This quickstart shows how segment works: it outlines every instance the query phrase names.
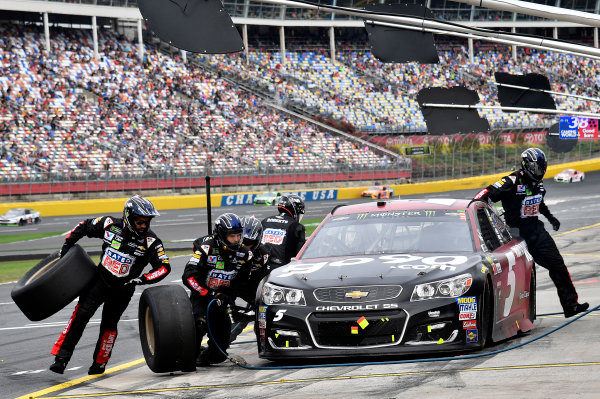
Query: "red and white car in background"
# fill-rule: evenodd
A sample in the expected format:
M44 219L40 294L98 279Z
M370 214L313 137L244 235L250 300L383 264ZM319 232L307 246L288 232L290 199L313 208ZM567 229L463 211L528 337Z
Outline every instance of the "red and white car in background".
M566 169L554 176L554 181L559 182L564 182L568 183L575 182L579 182L583 181L585 176L584 172L573 169Z

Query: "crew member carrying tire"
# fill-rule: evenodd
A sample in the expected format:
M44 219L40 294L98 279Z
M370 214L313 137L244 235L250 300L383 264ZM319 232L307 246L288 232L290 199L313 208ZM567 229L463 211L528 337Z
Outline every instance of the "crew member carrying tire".
M292 194L286 194L279 198L278 205L279 215L265 218L261 223L264 229L262 243L265 247L269 255L268 265L269 271L287 264L296 256L306 241L305 232L305 227L300 222L305 212L305 206L304 202L298 195Z
M248 281L251 266L250 261L253 255L242 243L243 226L239 217L232 213L226 213L215 219L214 234L196 239L193 244L194 253L186 265L182 278L183 282L191 291L190 296L196 327L196 340L198 347L196 366L203 367L222 362L227 358L218 348L224 351L228 350L230 339L231 321L227 308L234 303L236 297L240 295ZM210 328L210 333L207 348L201 347L202 338L208 333Z
M505 212L506 223L511 228L511 232L523 238L533 258L534 262L548 269L550 277L556 286L560 302L563 308L565 317L571 317L588 309L589 303L579 303L577 293L563 259L553 239L546 230L542 221L537 218L539 214L544 215L550 223L555 231L559 229L560 223L556 217L552 215L544 200L546 192L542 182L547 166L547 160L543 151L537 148L529 148L521 154L521 168L482 190L471 201L501 201Z
M98 308L104 303L99 335L93 356L93 363L87 374L102 374L109 359L117 336L117 325L119 320L129 303L137 285L153 284L163 280L169 273L171 268L161 240L149 229L152 218L159 215L153 204L143 197L137 195L130 198L125 205L122 218L107 216L83 220L68 234L58 256L65 255L77 241L85 236L92 238L99 238L103 240L101 260L98 266L98 273L80 294L78 303L70 320L51 350L51 354L55 355L55 362L50 366L50 370L59 374L63 373L87 324ZM148 273L142 274L143 270L149 262L153 268Z

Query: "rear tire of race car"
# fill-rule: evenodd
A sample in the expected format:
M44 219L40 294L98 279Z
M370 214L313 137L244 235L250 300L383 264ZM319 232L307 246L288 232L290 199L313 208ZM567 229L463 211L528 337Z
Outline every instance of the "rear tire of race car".
M530 283L529 296L529 320L533 323L536 319L536 314L537 310L536 305L536 277L535 264L532 268Z
M25 219L21 219L20 221L19 219L18 225L20 226L24 226L26 224L26 220Z
M85 286L93 279L97 272L97 267L84 250L77 243L60 259L57 252L48 256L27 272L16 284L12 290L11 295L13 300L30 321L40 321L56 313L74 300Z
M480 299L478 309L477 324L479 331L479 344L480 349L485 348L488 344L492 342L491 336L492 334L493 312L493 307L492 292L490 286L490 280L486 278L483 292Z
M41 220L39 217L36 217L34 221L35 224L39 224Z
M140 340L144 357L149 368L156 373L163 373L177 371L195 371L196 349L195 326L191 303L184 288L177 285L162 285L144 290L139 301L138 315Z

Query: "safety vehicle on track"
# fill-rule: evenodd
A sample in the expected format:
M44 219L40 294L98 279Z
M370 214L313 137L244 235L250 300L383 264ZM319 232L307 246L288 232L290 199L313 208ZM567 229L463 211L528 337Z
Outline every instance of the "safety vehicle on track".
M490 342L502 340L532 329L535 316L535 271L532 258L522 240L512 237L502 219L488 203L450 199L378 201L334 208L318 227L292 262L271 272L259 288L255 327L259 356L268 359L278 359L363 356L458 351L480 349Z

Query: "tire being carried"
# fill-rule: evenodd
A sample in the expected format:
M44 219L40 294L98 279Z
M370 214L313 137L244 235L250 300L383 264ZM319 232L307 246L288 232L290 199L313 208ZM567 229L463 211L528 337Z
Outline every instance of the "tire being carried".
M78 297L81 291L94 277L97 272L97 267L85 251L77 243L60 259L57 252L49 255L26 273L16 284L11 292L12 299L29 320L34 321L43 320L59 311Z
M184 288L177 285L162 285L145 289L140 297L138 314L140 339L144 356L148 366L154 373L162 373L176 371L195 371L196 349L195 325L191 303Z

